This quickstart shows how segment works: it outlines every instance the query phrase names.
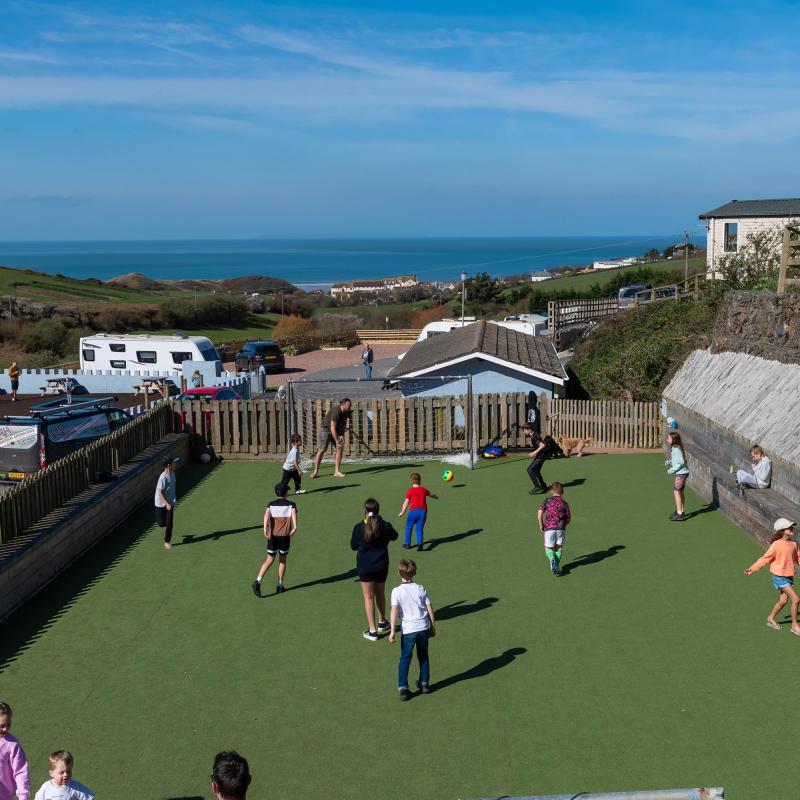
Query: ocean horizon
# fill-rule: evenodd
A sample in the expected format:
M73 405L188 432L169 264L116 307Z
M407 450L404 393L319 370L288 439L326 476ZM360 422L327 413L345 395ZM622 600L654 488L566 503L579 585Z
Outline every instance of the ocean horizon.
M221 279L260 274L284 279L304 289L325 288L336 282L414 274L422 281L457 281L462 270L470 275L486 271L495 278L571 265L584 265L599 259L639 256L654 247L660 250L678 241L674 235L652 235L644 236L570 236L499 238L413 238L174 240L118 241L0 242L0 265L80 278L96 278L104 281L133 271L157 280Z

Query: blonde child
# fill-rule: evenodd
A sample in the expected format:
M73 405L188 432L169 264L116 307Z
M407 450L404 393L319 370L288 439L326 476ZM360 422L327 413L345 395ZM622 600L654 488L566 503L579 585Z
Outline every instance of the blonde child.
M284 462L281 482L288 486L291 479L294 482L295 494L302 494L306 491L301 488L301 478L303 471L300 465L299 454L302 443L302 437L298 434L292 434L290 441L290 449Z
M0 800L10 800L15 796L20 800L28 800L30 787L28 765L25 753L20 743L10 732L13 713L11 707L7 704L0 701Z
M768 549L763 556L743 572L747 576L769 564L773 586L779 593L779 598L767 618L767 625L774 630L780 630L780 625L774 617L791 601L791 632L800 637L800 625L798 625L798 608L800 598L793 586L796 563L800 563L800 551L794 539L794 523L784 518L779 518L773 525L775 533Z
M413 582L417 571L415 561L408 559L401 559L398 565L398 573L402 582L400 586L394 588L391 595L390 643L395 642L395 630L399 615L402 624L401 651L398 672L398 688L400 701L406 701L411 697L408 685L408 675L410 664L415 647L420 667L420 677L417 685L423 695L430 693L430 669L428 653L429 639L435 635L435 615L425 587Z
M422 552L424 540L424 527L427 517L427 498L438 499L437 495L421 485L421 475L415 472L410 475L411 488L406 492L403 504L398 516L402 517L405 512L409 511L406 523L403 548L410 549L412 532L416 529L417 550Z
M74 759L70 752L62 750L51 753L49 760L49 768L50 780L44 782L36 794L34 800L94 800L94 795L91 790L76 781L72 780L72 774Z

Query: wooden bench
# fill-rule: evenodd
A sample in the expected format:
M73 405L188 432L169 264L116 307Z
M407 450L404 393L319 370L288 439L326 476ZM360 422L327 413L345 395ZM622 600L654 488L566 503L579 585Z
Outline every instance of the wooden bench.
M718 451L713 453L689 437L685 432L681 432L687 454L687 459L690 470L689 486L711 502L756 540L766 546L772 538L774 521L781 517L800 523L800 506L773 488L760 489L748 487L741 494L737 487L736 476L729 471L734 460L726 458L727 453ZM739 458L735 468L748 469L744 458ZM745 451L742 456L748 457Z

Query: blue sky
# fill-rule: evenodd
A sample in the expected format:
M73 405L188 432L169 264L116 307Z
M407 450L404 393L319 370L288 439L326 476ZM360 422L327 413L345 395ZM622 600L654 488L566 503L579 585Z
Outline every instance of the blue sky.
M722 2L474 2L253 3L3 2L0 6L0 239L39 239L630 234L697 232L698 213L734 198L799 196L797 146L800 133L797 79L800 56L790 37L800 18L797 4Z

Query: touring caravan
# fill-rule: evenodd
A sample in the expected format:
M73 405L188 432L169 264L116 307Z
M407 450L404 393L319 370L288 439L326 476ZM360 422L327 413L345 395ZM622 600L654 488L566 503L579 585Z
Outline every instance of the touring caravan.
M111 370L148 371L156 373L180 374L182 361L219 361L219 355L208 338L184 334L166 335L155 335L113 334L101 333L81 338L80 343L80 356L81 370Z
M540 335L547 329L547 317L543 315L518 315L509 317L501 321L490 320L491 323L530 335ZM427 338L449 332L460 327L471 325L478 320L474 317L466 317L462 319L444 319L426 324L422 329L416 341L423 341Z

